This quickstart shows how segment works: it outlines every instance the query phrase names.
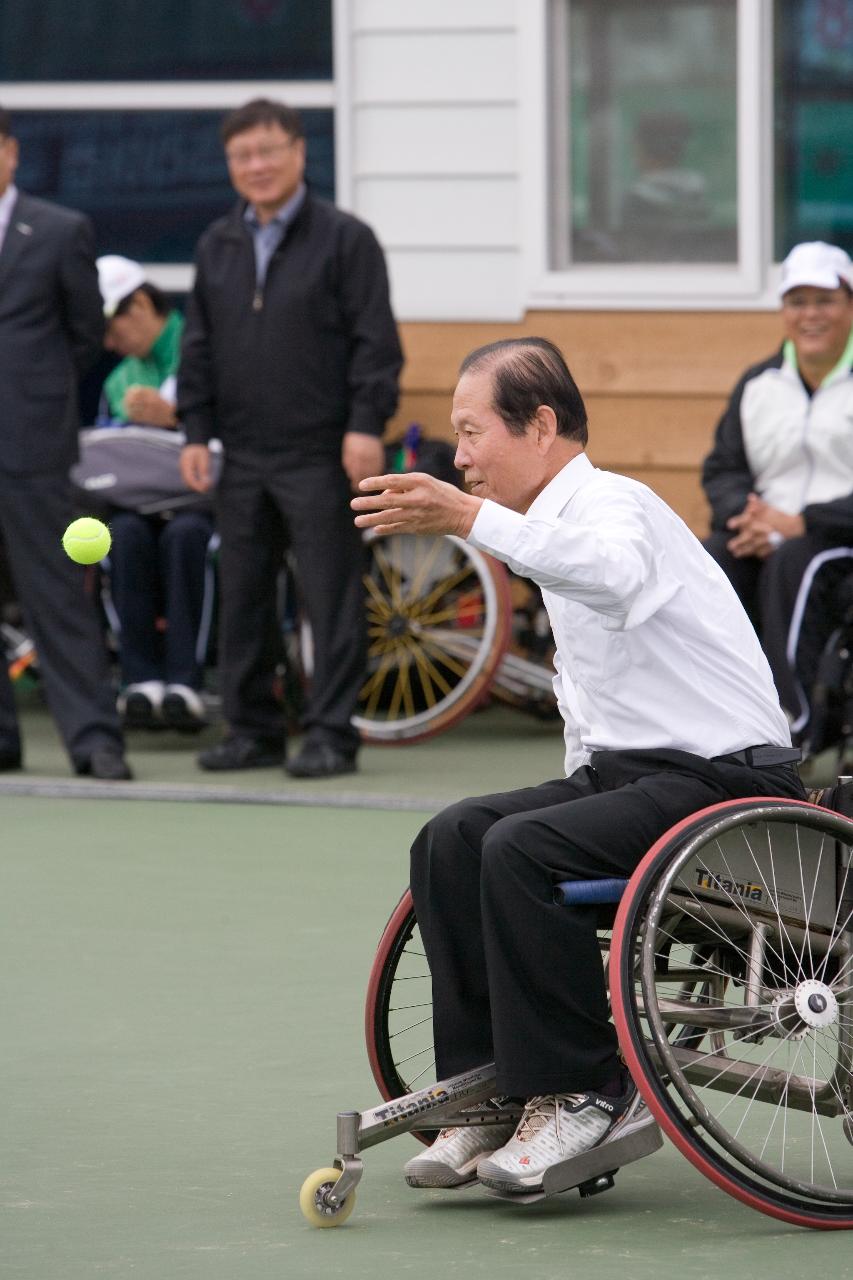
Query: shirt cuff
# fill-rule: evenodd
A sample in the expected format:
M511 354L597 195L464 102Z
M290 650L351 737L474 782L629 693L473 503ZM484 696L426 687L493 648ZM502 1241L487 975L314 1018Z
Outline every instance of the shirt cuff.
M480 549L495 554L502 559L512 557L525 521L524 516L488 499L484 499L475 519L467 540Z

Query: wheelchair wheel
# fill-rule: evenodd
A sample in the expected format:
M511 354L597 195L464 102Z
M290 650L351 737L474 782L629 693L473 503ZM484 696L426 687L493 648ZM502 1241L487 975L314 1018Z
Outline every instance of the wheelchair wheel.
M388 1101L432 1082L435 1065L432 1026L432 993L430 972L414 911L411 894L407 888L385 927L371 970L365 1008L365 1034L371 1070L382 1096Z
M853 1228L853 1156L849 1139L853 1110L853 823L833 812L793 800L754 800L718 804L674 827L652 848L631 879L616 917L610 978L614 1018L625 1058L642 1094L662 1128L693 1164L728 1194L769 1215L798 1225L826 1228Z
M450 536L391 535L370 539L367 546L370 559L365 578L368 637L368 672L353 722L365 740L378 743L413 742L430 737L458 722L482 700L508 645L512 611L505 567L459 538Z
M371 971L365 1006L365 1035L371 1071L383 1098L391 1100L432 1082L435 1063L432 1023L432 991L430 970L418 927L410 890L406 889L383 931ZM598 930L605 976L608 971L610 940L609 925Z

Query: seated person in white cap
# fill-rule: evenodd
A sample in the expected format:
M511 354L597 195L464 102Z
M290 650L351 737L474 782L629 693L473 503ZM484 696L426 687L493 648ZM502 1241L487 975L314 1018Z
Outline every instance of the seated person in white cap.
M729 577L757 628L796 741L807 741L811 691L821 651L836 622L831 606L840 578L853 572L853 264L843 249L819 241L798 244L783 262L780 289L784 342L778 353L747 370L736 386L718 426L714 446L704 463L703 484L712 509L712 535L705 545Z
M179 728L201 728L205 723L199 638L204 603L206 552L214 524L210 512L195 509L154 516L123 510L111 516L111 597L120 624L119 649L122 683L119 708L128 727L157 727L164 724ZM146 280L142 266L117 254L99 258L97 264L107 323L105 347L124 357L103 384L109 419L113 424L133 423L176 430L175 389L184 317L170 308L163 292Z

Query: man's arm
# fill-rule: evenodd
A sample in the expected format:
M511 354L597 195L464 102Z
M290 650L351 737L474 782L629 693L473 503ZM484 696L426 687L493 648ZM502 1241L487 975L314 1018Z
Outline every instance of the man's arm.
M490 500L483 500L420 472L367 478L360 489L381 491L352 500L357 526L374 528L379 532L448 533L467 538L475 545L505 562L515 573L530 578L542 588L578 601L630 627L649 615L675 592L678 583L654 581L654 561L644 517L636 498L627 493L596 495L594 520L580 515L578 522L530 518ZM641 613L634 605L642 595Z
M177 416L186 435L188 445L206 445L215 434L214 409L215 402L210 318L206 302L203 265L200 255L197 255L195 280L187 301L186 314L177 379Z
M105 326L102 297L100 293L95 258L94 235L91 220L81 215L73 219L59 263L59 279L60 301L65 329L69 339L72 357L78 377L83 376L94 364L101 353Z
M754 371L749 370L736 386L716 429L713 448L705 460L702 469L702 483L712 511L712 529L726 531L728 519L743 512L749 494L754 490L754 479L745 454L740 410L744 389Z
M399 376L404 361L396 324L391 308L386 264L382 250L372 231L364 224L354 221L344 228L340 286L340 300L350 340L348 379L350 399L346 431L381 438L387 422L396 411L399 393Z

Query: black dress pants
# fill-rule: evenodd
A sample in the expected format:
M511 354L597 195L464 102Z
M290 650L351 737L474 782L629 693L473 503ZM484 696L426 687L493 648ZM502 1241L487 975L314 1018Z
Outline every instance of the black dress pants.
M207 575L207 549L213 530L213 517L205 511L179 510L171 519L128 511L117 512L111 519L110 589L120 628L118 639L122 679L124 685L156 680L201 689L204 647L199 644ZM166 621L165 635L158 630L157 621L162 614Z
M791 766L756 769L722 759L714 762L681 751L649 750L594 754L591 764L570 776L525 789L462 801L441 812L424 827L412 846L411 883L414 905L431 970L437 1074L440 1079L495 1060L499 1092L520 1097L595 1088L607 1084L616 1071L617 1039L610 1022L594 910L554 904L553 886L562 880L629 876L655 841L672 825L707 805L736 798L771 794L803 799L803 787Z
M225 718L233 731L259 738L276 738L284 733L283 709L274 691L275 667L281 656L276 590L285 548L294 554L301 600L310 622L313 650L313 673L303 721L307 733L355 749L360 738L351 723L367 662L363 599L363 543L351 517L349 484L338 457L319 458L298 463L275 455L238 454L228 451L217 494L217 525L220 535L220 674Z
M73 762L87 762L93 751L104 747L122 750L122 740L104 635L94 604L85 592L83 568L73 563L62 550L61 537L72 517L71 483L63 472L25 476L11 475L0 471L0 529L12 572L17 598L36 649L48 706ZM21 746L13 689L4 663L0 663L0 748L13 751Z

